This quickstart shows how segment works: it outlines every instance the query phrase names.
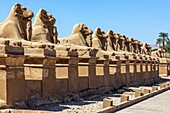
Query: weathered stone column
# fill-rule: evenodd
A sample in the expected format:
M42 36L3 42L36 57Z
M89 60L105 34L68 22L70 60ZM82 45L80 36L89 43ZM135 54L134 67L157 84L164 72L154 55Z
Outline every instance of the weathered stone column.
M123 57L125 58L121 58L121 75L120 73L121 81L121 85L126 85L127 81L126 72L126 60L124 55Z
M138 61L136 57L135 56L134 65L134 71L133 76L132 80L133 78L132 85L136 85L137 77L137 63Z
M157 73L156 69L157 61L154 57L152 60L153 64L152 65L152 76L153 82L157 80Z
M158 79L160 78L159 75L159 64L160 62L158 57L156 60L156 75L155 75L157 80Z
M148 68L149 62L147 58L147 56L145 62L146 66L146 70L145 79L145 84L148 84L149 72Z
M149 60L148 70L149 72L149 81L152 82L153 82L153 78L152 75L153 77L153 73L152 69L153 71L152 66L154 63L152 57L149 57L148 61Z
M109 66L109 72L110 80L110 84L112 87L112 89L114 89L116 85L116 69L117 65L116 62L117 64L117 59L111 59Z
M152 58L150 57L148 57L148 83L151 83L152 81L152 76L151 78L152 74Z
M130 61L129 56L125 56L126 62L126 85L130 85L130 80L131 82L130 77Z
M79 82L78 79L78 64L80 59L77 57L70 57L68 63L69 63L68 72L68 89L73 92L77 93L79 91L78 82Z
M143 78L142 84L145 84L146 82L146 73L147 75L146 68L147 68L146 65L146 57L142 57L142 80Z
M38 93L41 96L46 97L57 94L56 93L56 88L57 90L56 83L55 68L55 64L57 59L56 54L56 50L55 52L54 48L41 48L38 47L34 48L24 48L25 50L25 55L28 55L27 60L26 58L24 66L25 64L26 81L27 79L26 84L27 82L26 87L27 96L28 98L31 96L36 95L34 92ZM30 83L34 83L34 87L32 84Z
M134 56L130 56L129 61L130 61L129 64L130 69L129 70L129 84L130 86L134 84L135 79L134 78L134 70L135 72L134 68L135 66L134 65L136 58L136 56L132 55Z
M169 75L169 61L167 59L167 75Z
M140 55L136 55L135 57L134 66L134 80L133 85L139 85L141 81L141 61L142 57Z
M105 59L104 62L104 69L103 67L104 71L104 86L110 86L110 80L109 69L109 65L110 59Z
M142 85L144 81L143 70L143 60L141 55L140 58L140 63L139 61L140 69L140 73L138 78L138 82L141 86Z
M115 88L119 88L120 87L122 83L121 72L121 63L120 56L116 56L117 61L116 64L117 65L116 68L116 75L115 80L116 78L115 83Z
M170 75L170 60L168 58L167 61L167 75Z
M152 69L153 73L152 77L155 82L156 77L156 73L157 75L156 70L156 60L157 59L153 58L153 62Z
M0 81L0 100L3 100L6 104L11 106L12 105L17 101L19 101L25 99L25 81L24 70L24 66L23 66L25 58L24 54L24 50L22 46L21 48L21 45L10 46L8 40L8 43L4 43L4 45L0 45Z
M56 78L55 74L56 76L55 68L56 58L54 57L45 57L43 60L43 74L42 87L42 91L43 97L47 97L49 96L56 95L57 93Z
M13 103L12 102L19 100L25 99L25 83L24 68L23 64L24 64L25 57L21 56L8 56L6 59L6 72L7 76L6 74L7 80L7 95L8 99L7 102L9 105Z
M160 61L159 66L159 74L162 75L167 75L168 73L167 69L167 65L168 63L166 58L159 58Z
M88 67L89 73L89 88L96 88L97 87L96 82L97 84L96 75L96 64L97 58L90 58L89 61L89 69Z

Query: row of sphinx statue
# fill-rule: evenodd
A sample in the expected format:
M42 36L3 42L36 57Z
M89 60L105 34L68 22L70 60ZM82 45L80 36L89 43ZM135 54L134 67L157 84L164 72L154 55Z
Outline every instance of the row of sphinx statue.
M22 42L22 46L27 46L34 45L34 43L45 44L50 44L54 46L59 49L63 48L67 50L68 49L72 48L75 50L83 51L84 50L95 50L93 49L99 50L104 52L104 54L112 55L114 53L122 53L122 52L126 53L130 53L141 54L150 55L151 47L151 46L145 43L144 44L142 43L138 40L132 38L128 38L127 36L116 33L111 30L110 29L107 33L102 30L103 29L97 28L94 32L84 24L83 23L77 24L76 23L74 27L73 28L72 34L68 36L65 38L58 38L58 36L57 27L54 26L56 19L49 13L45 10L44 9L40 9L36 16L33 25L32 23L32 19L34 15L34 13L29 9L22 5L18 3L16 3L11 9L11 10L8 17L0 24L0 37L3 38L13 40L18 40Z

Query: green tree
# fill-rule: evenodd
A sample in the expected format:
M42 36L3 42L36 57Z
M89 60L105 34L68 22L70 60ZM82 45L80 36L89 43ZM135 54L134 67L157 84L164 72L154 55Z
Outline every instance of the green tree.
M162 45L164 49L165 47L165 42L166 44L169 40L168 35L168 33L162 32L159 33L159 38L162 38Z
M162 38L158 38L156 42L156 46L157 45L160 47L163 41L163 39Z

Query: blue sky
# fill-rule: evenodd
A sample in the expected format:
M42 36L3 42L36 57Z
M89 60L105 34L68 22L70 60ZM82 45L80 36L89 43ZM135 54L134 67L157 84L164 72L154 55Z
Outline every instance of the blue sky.
M46 10L54 16L57 20L55 25L58 27L59 37L65 37L71 34L72 29L75 23L84 23L90 28L94 31L98 26L106 32L110 29L116 32L127 35L128 37L135 38L143 42L146 42L150 44L154 44L158 36L159 32L166 32L170 33L170 0L47 0L8 0L10 1L4 0L0 0L0 23L4 21L4 20L8 15L11 8L15 3L19 3L25 6L33 11L36 16L37 11L42 8Z

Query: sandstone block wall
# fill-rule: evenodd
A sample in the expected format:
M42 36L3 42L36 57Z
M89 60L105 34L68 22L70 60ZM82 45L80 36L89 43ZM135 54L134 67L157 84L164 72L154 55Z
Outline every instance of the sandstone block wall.
M49 48L25 48L16 46L4 45L0 45L0 47L7 48L11 48L8 50L4 49L4 53L0 57L0 74L0 100L4 100L8 105L12 105L14 102L28 98L37 94L37 93L43 97L47 97L53 95L58 95L62 92L70 91L78 93L84 90L102 87L108 87L117 88L124 85L129 85L129 86L142 84L143 85L154 81L159 78L159 60L154 58L148 57L144 57L138 58L138 56L131 57L125 56L117 56L113 59L105 58L106 59L93 56L84 57L72 56L71 54L66 57L62 57L58 56L57 50ZM15 51L15 53L12 52Z

